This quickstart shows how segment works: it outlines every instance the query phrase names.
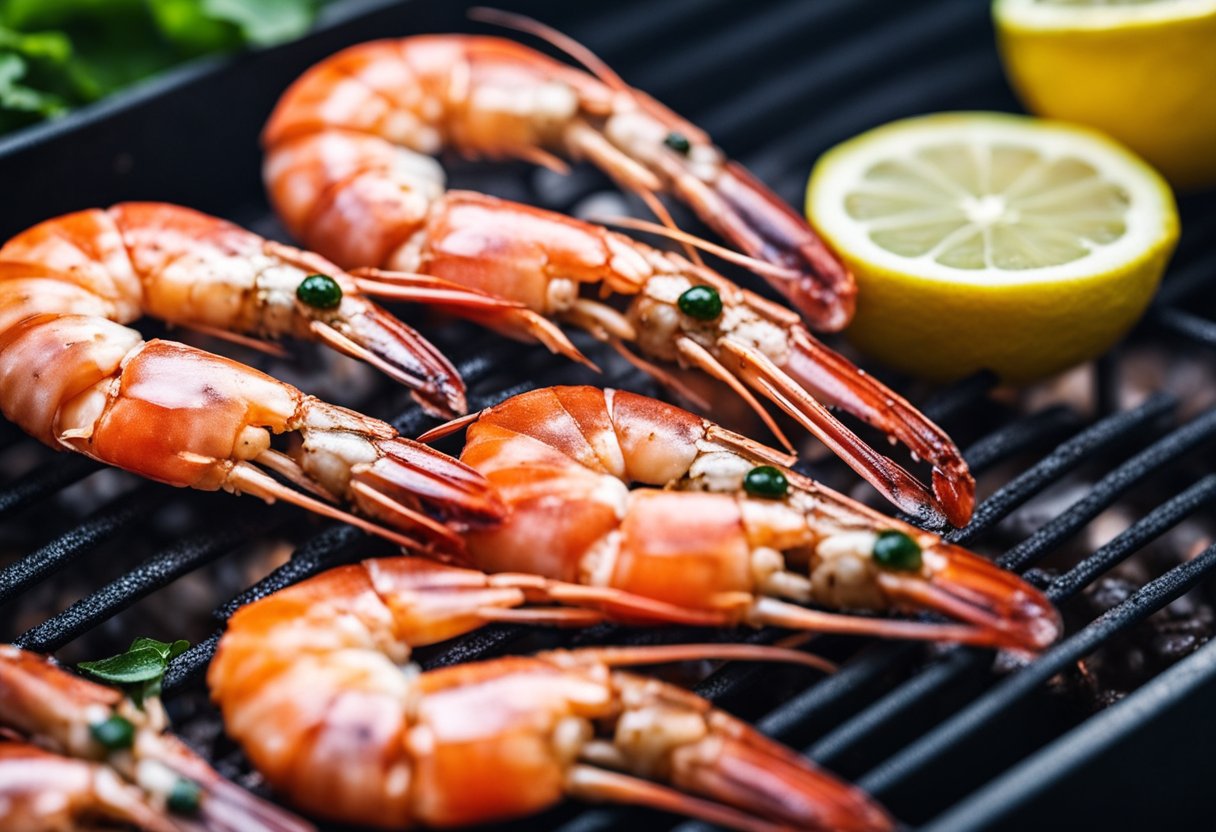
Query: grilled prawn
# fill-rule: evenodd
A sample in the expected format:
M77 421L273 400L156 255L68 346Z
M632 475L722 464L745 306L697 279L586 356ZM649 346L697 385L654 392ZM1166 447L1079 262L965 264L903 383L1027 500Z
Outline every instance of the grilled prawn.
M22 832L53 832L113 825L153 832L309 832L313 826L259 799L227 781L166 730L164 713L157 700L146 700L139 709L117 691L71 675L40 656L7 645L0 647L0 724L13 733L0 738L0 828Z
M369 296L406 298L436 278L518 303L518 307L486 308L466 304L449 310L505 333L539 341L556 352L586 362L553 320L584 328L669 385L684 387L656 361L700 369L740 393L788 445L753 394L765 397L826 444L896 505L929 523L966 524L974 505L974 482L959 451L947 435L899 395L815 339L792 312L741 289L703 264L647 246L619 233L555 213L470 192L446 192L438 163L413 151L428 148L430 134L416 111L433 106L452 122L433 136L435 144L459 139L482 98L494 102L496 72L512 83L524 81L486 58L501 55L475 39L412 38L401 42L379 42L345 51L312 69L282 98L266 130L268 187L278 211L294 235L353 270L355 285ZM896 439L933 466L932 493L901 466L869 447L824 407L839 406ZM474 87L461 102L437 103L457 82L428 75L444 55L474 67L449 72ZM615 292L630 301L624 316L602 300ZM487 133L509 142L510 130L497 128ZM689 235L654 227L687 242ZM583 297L585 289L597 290L601 298ZM505 55L532 54L513 46Z
M681 688L613 670L615 666L708 657L794 661L818 667L819 661L805 653L747 645L676 645L652 648L603 648L483 661L423 672L406 665L412 647L438 642L482 623L478 609L510 612L520 601L520 581L535 588L542 582L525 576L479 579L476 573L444 568L420 559L398 557L339 567L242 608L231 618L208 673L208 683L227 728L272 787L305 812L328 819L383 828L450 827L527 816L568 797L639 804L682 813L747 832L773 832L788 828L864 832L892 829L890 818L863 794Z
M527 573L583 587L581 592L562 589L562 602L605 608L620 616L716 625L737 624L772 625L818 631L943 640L1037 651L1056 640L1061 625L1056 610L1040 592L1016 576L934 535L880 514L784 467L789 457L668 404L631 393L587 387L557 387L528 392L429 433L423 441L469 425L461 460L486 476L509 508L504 523L466 534L468 563L487 572ZM849 616L806 608L811 603L839 610L939 612L955 621L942 624ZM667 612L635 602L638 596L667 606Z
M319 256L270 241L218 218L166 203L122 203L105 210L93 209L52 218L21 233L0 248L0 280L6 291L2 311L6 324L34 314L58 312L95 315L126 324L146 315L249 345L275 350L266 340L289 336L316 341L375 366L411 389L421 405L436 414L454 415L466 412L463 384L448 360L418 333L376 305L357 289L352 277ZM399 290L398 299L430 303L440 301L451 307L502 308L510 303L434 279L426 285Z
M482 12L480 16L542 36L582 61L594 75L503 38L432 34L354 45L310 69L284 94L263 135L268 154L264 171L273 203L293 235L345 266L369 266L392 262L392 251L407 243L443 175L431 157L447 147L472 157L524 159L562 171L566 167L554 153L595 163L623 186L641 194L661 218L668 218L655 193L669 193L688 204L706 223L748 254L772 265L756 271L791 300L816 329L840 330L852 316L856 289L851 275L802 218L739 165L726 159L705 133L625 82L586 49L545 26L515 15Z
M685 385L666 366L693 368L727 384L756 410L788 448L789 443L755 396L766 398L829 447L895 505L928 523L966 524L974 507L974 481L957 447L943 431L892 390L816 340L792 312L739 287L711 269L595 225L557 214L472 193L451 191L436 206L397 266L509 298L524 308L451 310L504 332L535 339L576 360L586 360L548 319L554 319L585 329L670 386L683 390ZM930 488L894 461L871 448L828 410L825 404L839 406L903 443L913 454L933 465ZM355 270L355 282L364 291L391 297L396 286L412 279L391 271ZM603 300L614 292L629 302L623 315ZM582 296L584 287L598 290L599 299Z
M260 252L265 242L217 220L169 206L136 204L72 215L34 227L0 248L0 413L41 441L176 486L250 493L268 500L281 499L351 522L409 547L420 545L401 531L459 544L454 532L423 508L457 524L495 521L502 508L482 478L456 461L398 436L390 425L319 400L244 365L170 340L144 342L137 331L121 325L147 311L175 322L245 331L348 333L341 337L362 339L391 361L413 353L406 330L351 289L327 318L290 299L302 270ZM300 440L288 454L271 447L271 435L287 433ZM289 488L262 470L272 469L299 487ZM374 520L355 517L337 506L349 504Z

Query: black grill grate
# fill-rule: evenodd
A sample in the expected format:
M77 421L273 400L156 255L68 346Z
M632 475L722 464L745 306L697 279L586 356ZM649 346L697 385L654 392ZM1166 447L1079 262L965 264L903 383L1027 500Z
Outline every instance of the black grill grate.
M1209 362L1216 343L1216 255L1207 243L1216 227L1216 198L1183 200L1184 240L1157 301L1139 330L1096 369L1092 416L1075 404L1024 407L993 391L993 379L981 375L935 393L923 409L968 444L965 455L990 491L969 526L948 535L1040 581L1070 616L1070 636L1024 668L980 651L822 639L823 650L845 660L841 672L820 681L795 673L774 686L772 669L727 666L703 681L697 690L873 792L907 824L935 831L1023 826L1032 819L1125 820L1138 815L1086 784L1086 768L1128 777L1129 766L1106 772L1116 751L1132 762L1136 749L1155 750L1154 766L1172 781L1131 764L1140 785L1164 794L1193 782L1203 765L1179 766L1167 707L1185 711L1191 695L1216 688L1216 651L1207 647L1096 716L1057 689L1077 665L1206 579L1216 564L1216 547L1146 573L1133 592L1099 616L1071 602L1098 578L1182 524L1210 515L1216 489L1211 463L1216 414L1202 394L1161 380L1136 407L1122 408L1140 353ZM534 13L589 44L628 78L711 131L725 147L797 205L811 161L828 146L868 127L915 112L958 108L1015 109L995 55L985 2L944 0L914 4L834 0L741 4L719 0L630 1L608 4L502 3ZM80 457L47 456L41 464L0 485L0 543L23 554L0 571L0 604L18 610L23 600L64 607L50 619L7 622L5 636L36 650L54 651L82 638L117 644L135 635L124 616L167 586L203 576L214 629L242 604L333 566L382 550L354 528L303 523L298 512L141 484L115 498L87 491L105 474ZM307 64L344 44L382 35L469 28L445 3L373 1L342 6L329 28L300 44L241 59L231 66L187 70L163 85L187 93L120 102L0 149L0 171L19 187L32 169L51 182L29 191L31 203L0 221L6 235L45 215L127 197L177 199L275 233L258 190L253 135L278 91ZM652 384L593 347L608 372L600 379L535 350L503 343L464 326L450 326L437 337L469 383L472 408L542 384L596 381L654 394ZM223 770L251 782L239 754L219 740L215 715L203 701L201 678L219 635L202 630L197 645L174 662L165 689L185 735L211 753ZM607 187L601 176L581 169L564 182L509 166L457 171L457 183L566 210ZM701 826L637 810L567 805L512 828L587 832L624 827L693 829ZM187 150L212 176L190 179L164 150L165 125L199 116L180 110L189 95L231 112L231 130L205 125ZM427 667L495 655L535 635L519 627L495 626L421 655ZM294 542L292 558L252 583L220 571L278 535ZM1137 519L1101 546L1077 540L1104 513L1126 504ZM1075 499L1058 500L1032 531L1019 527L1018 512L1077 481L1089 483ZM565 638L572 644L687 636L603 627ZM0 456L39 453L9 425L0 425ZM821 461L810 470L837 486L853 480L835 461ZM404 434L415 435L430 424L415 408L395 420ZM364 404L381 416L404 398L381 387L381 398ZM129 161L111 175L80 176L80 165L114 166L124 153ZM70 148L90 146L82 161L64 158ZM1194 725L1180 734L1197 746ZM184 505L191 521L171 520Z

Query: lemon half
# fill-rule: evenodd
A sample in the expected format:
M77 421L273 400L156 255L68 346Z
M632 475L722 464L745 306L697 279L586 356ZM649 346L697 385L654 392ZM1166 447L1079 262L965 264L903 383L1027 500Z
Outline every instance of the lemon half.
M953 113L906 119L871 130L826 152L812 172L807 193L807 216L855 273L859 288L857 314L847 334L862 349L892 367L932 380L953 380L983 369L995 370L1004 381L1019 383L1047 376L1103 353L1135 323L1151 298L1178 237L1178 219L1172 194L1162 178L1135 155L1093 130L1021 116L991 113Z
M1216 185L1216 7L1216 0L996 0L993 9L1001 54L1010 80L1029 110L1043 116L1073 121L1100 128L1144 157L1178 186L1192 188Z

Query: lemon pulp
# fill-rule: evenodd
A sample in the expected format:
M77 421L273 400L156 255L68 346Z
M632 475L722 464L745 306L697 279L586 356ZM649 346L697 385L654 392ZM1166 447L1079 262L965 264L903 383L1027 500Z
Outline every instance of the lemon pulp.
M859 286L857 317L847 333L861 348L888 364L922 377L946 381L983 369L993 369L1007 381L1024 382L1050 374L1103 352L1135 322L1152 296L1177 237L1177 217L1171 193L1158 174L1115 142L1084 128L1006 114L962 113L912 118L872 130L826 153L815 168L808 187L807 216L856 274Z
M1094 247L1114 242L1125 233L1129 196L1120 185L1103 179L1093 166L1073 156L1048 157L1036 149L1013 145L980 145L945 142L921 147L907 157L878 162L865 171L861 183L844 198L847 215L866 228L870 239L879 247L907 258L927 258L947 268L1018 270L1065 264L1087 256Z

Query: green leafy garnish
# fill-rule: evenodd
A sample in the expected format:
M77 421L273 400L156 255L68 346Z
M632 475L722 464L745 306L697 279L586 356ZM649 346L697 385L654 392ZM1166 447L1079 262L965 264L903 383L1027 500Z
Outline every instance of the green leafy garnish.
M135 639L125 653L95 661L78 663L80 669L101 680L122 687L136 704L141 707L145 699L159 695L164 675L171 660L191 647L188 641L164 642L144 637Z
M263 47L297 38L309 29L319 6L331 0L0 0L0 132L66 113L70 108L93 101L192 57L207 54L231 52L247 46Z
M66 111L68 105L62 98L54 94L38 90L25 84L28 68L28 62L17 54L0 52L0 109L11 114L28 114L32 116L45 117L54 116ZM4 30L0 30L1 38Z

